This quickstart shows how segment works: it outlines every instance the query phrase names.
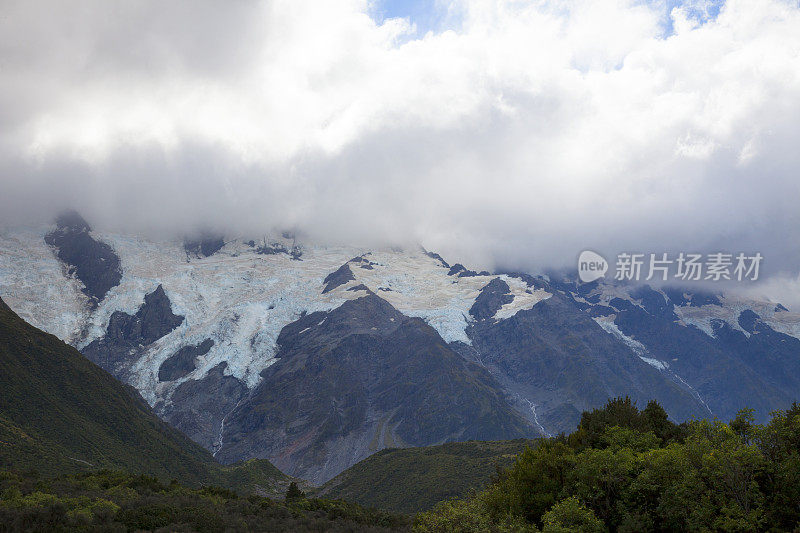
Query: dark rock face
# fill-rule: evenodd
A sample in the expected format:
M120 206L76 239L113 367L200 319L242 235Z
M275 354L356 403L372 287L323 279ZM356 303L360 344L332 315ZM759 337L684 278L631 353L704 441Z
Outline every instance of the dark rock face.
M764 421L771 410L789 407L800 390L800 340L775 331L751 310L742 310L737 323L748 335L720 320L712 321L713 337L694 326L681 323L675 306L689 306L722 305L718 295L701 291L694 292L677 287L667 287L659 291L647 286L638 287L630 293L630 298L614 297L607 306L599 303L589 284L579 284L568 279L559 280L552 286L563 301L593 317L612 317L620 331L643 345L646 351L645 356L668 366L660 370L663 379L679 385L703 405L704 410L696 414L703 416L715 415L724 420L732 419L738 410L745 407L755 408L758 421ZM683 421L690 412L676 404L656 388L650 388L650 397L658 399L675 420ZM585 376L588 389L592 388L592 376ZM579 295L586 301L576 301Z
M764 369L749 365L742 359L746 351L741 341L747 344L755 341L755 334L748 339L723 323L716 324L716 337L711 337L696 327L680 325L670 303L670 311L666 313L652 313L640 306L631 306L617 313L615 322L622 332L634 338L646 346L650 356L668 363L671 371L678 375L700 395L713 413L723 420L730 420L740 408L753 407L760 416L765 416L773 409L788 405L791 400L782 392L765 381L763 375ZM695 303L695 295L691 295L691 303ZM745 323L751 317L745 313ZM756 325L754 319L748 327Z
M761 317L751 310L748 309L741 312L737 320L739 325L747 332L752 334L758 332L759 326L767 326L761 321Z
M740 314L739 325L750 333L749 337L725 323L715 324L714 331L717 345L727 352L733 355L750 370L758 376L766 391L770 391L778 407L787 407L793 401L797 400L800 389L800 339L775 331L756 314L748 309ZM759 417L764 417L768 412L758 412Z
M632 302L628 300L617 297L610 300L609 305L617 311L631 311L635 310L638 306Z
M444 268L446 268L450 269L450 265L437 253L432 252L428 251L423 248L423 253L429 257L439 261Z
M257 248L256 253L263 255L276 255L282 253L288 253L288 249L280 243L274 243L270 245L262 245Z
M356 279L348 263L346 263L330 274L323 280L324 288L322 292L324 294L338 287Z
M208 372L206 376L199 380L190 380L180 384L172 395L170 403L160 408L160 415L172 425L180 430L193 440L211 451L216 451L219 447L220 434L226 417L247 394L247 387L235 377L223 375L228 363L222 362Z
M665 298L665 296L646 285L645 285L632 292L631 296L641 300L641 306L650 314L656 316L660 316L668 318L675 321L677 318L673 311L674 305Z
M501 271L497 273L508 275L508 276L516 278L524 280L530 289L553 289L545 280L540 277L536 277L529 274L511 271Z
M717 295L713 294L709 292L701 291L693 291L690 295L689 302L689 306L700 307L704 305L722 305Z
M146 295L142 304L134 316L118 311L111 315L105 336L90 343L82 351L89 359L124 381L127 371L126 363L136 359L136 355L140 349L151 344L176 328L183 322L184 317L173 314L170 302L161 285L151 293Z
M302 251L301 247L295 244L290 248L278 242L267 244L266 240L256 248L256 253L262 255L270 255L285 254L290 256L294 260L300 261L302 256Z
M469 310L469 314L478 320L484 320L492 318L504 305L512 302L514 298L507 283L499 278L495 278L485 286L481 290L473 305Z
M213 346L215 342L211 339L205 339L200 345L190 345L182 348L163 362L159 369L158 376L159 381L164 382L177 380L192 372L196 368L195 359L200 356L207 354Z
M466 269L467 268L462 265L458 263L452 266L448 272L448 275L451 276L455 275L459 277L473 277L478 275L478 273L474 271Z
M60 215L56 221L57 228L45 236L45 243L56 248L58 258L71 269L84 286L83 291L95 305L103 300L108 291L119 284L122 276L119 258L108 244L95 240L90 234L91 228L75 211Z
M462 265L458 263L451 266L448 272L449 277L450 276L459 274L461 272L466 271L466 268Z
M614 314L616 311L612 308L607 306L599 305L595 305L588 309L587 313L588 312L590 316L595 317L608 316Z
M365 257L366 253L365 255L359 256L354 258L349 261L350 264L354 265L366 270L372 270L376 264Z
M188 239L184 241L184 248L187 254L197 257L208 257L219 251L225 244L223 237L218 235L206 234L197 239Z
M172 314L170 299L166 295L161 284L152 293L145 295L143 304L133 316L118 311L112 314L106 336L110 340L130 342L145 346L164 336L182 323L185 317Z
M670 287L665 287L663 290L667 297L673 305L681 306L688 305L690 301L690 298L687 298L687 294L684 290L680 288Z
M629 395L643 406L650 399L657 398L674 419L683 420L694 415L708 414L701 404L686 390L640 359L624 344L606 332L583 311L558 291L552 288L553 296L507 319L499 321L476 321L467 330L477 357L505 388L520 397L522 410L536 408L538 422L550 433L570 430L575 427L583 410L603 405L610 396Z
M382 448L394 446L422 445L468 439L491 440L536 435L535 429L510 406L495 380L483 369L464 360L443 341L436 331L420 319L406 317L376 295L371 293L327 313L311 313L284 328L278 338L278 361L262 373L263 380L245 401L225 420L222 447L216 457L226 463L253 457L269 457L284 471L317 482L325 481L361 459Z

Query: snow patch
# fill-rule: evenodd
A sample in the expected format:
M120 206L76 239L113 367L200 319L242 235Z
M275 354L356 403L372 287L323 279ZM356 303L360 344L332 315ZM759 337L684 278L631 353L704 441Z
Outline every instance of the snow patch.
M660 371L665 373L688 389L692 395L713 416L713 413L698 391L697 391L676 373L672 370L667 362L654 358L649 356L647 349L642 343L624 334L614 322L615 315L593 318L604 330L621 340L643 361Z
M668 364L664 362L657 359L640 356L640 360L641 359L652 366L661 371L663 371L669 368Z
M542 290L530 291L523 281L508 276L453 277L438 261L420 252L381 251L366 254L373 269L350 265L357 279L322 295L324 278L354 257L365 255L365 250L352 247L303 246L300 262L285 254L263 254L234 239L211 257L193 257L186 253L181 242L159 242L128 235L94 232L98 239L109 244L120 258L123 275L119 285L111 289L95 311L90 312L79 281L66 275L66 270L43 239L49 227L36 230L7 230L0 233L0 296L27 321L81 348L104 335L111 315L117 311L135 315L146 295L162 285L174 313L185 317L178 327L146 348L131 366L129 382L137 388L151 405L168 400L175 388L186 380L200 379L221 362L226 362L225 374L236 377L252 388L259 382L261 371L275 362L277 336L282 328L306 313L331 311L346 301L366 296L366 290L351 290L362 283L408 316L420 317L437 330L446 342L460 341L471 345L465 331L471 318L468 313L481 289L495 277L499 277L508 283L515 300L498 311L496 319L508 318L550 296ZM197 369L177 381L164 383L158 381L158 367L183 346L199 344L208 338L214 341L212 349L197 360Z
M251 388L258 383L261 371L275 361L277 335L283 327L298 319L303 312L330 311L350 299L361 297L365 293L336 290L322 295L323 279L351 257L352 249L311 247L304 250L303 261L296 261L284 254L260 255L244 244L232 241L214 255L204 258L188 258L180 243L156 243L132 237L107 234L101 237L113 246L122 260L123 280L109 294L92 318L90 332L84 344L103 335L110 315L118 309L132 314L141 304L145 295L161 284L170 300L174 313L185 317L184 322L175 330L152 345L134 367L133 384L142 391L156 391L155 396L162 396L186 379L199 379L224 360L227 364L225 374L241 379ZM164 360L184 345L201 343L206 337L215 340L214 346L200 361L196 370L178 382L163 385L157 381L157 369Z
M594 317L595 322L608 333L620 340L630 348L640 358L647 353L646 347L640 342L624 334L614 322L616 315L607 315L609 316Z
M675 313L679 318L683 324L695 326L711 337L715 338L713 323L715 321L721 321L726 323L732 328L740 332L749 337L750 333L744 330L738 323L738 318L742 311L749 308L741 303L736 303L728 302L727 306L723 300L723 305L704 305L700 307L688 306L675 307Z
M508 285L514 298L511 302L502 306L494 316L494 320L501 320L509 318L515 315L518 311L531 309L536 304L551 297L553 295L542 289L535 289L529 288L526 282L518 278L504 276L500 276Z
M55 250L44 242L44 235L54 228L48 227L37 230L23 229L0 229L0 298L23 319L34 326L54 335L67 342L74 343L80 338L82 329L89 316L88 298L81 292L83 284L73 276L68 276L66 267L58 260Z
M669 364L656 358L649 357L647 349L642 343L623 333L615 323L615 315L599 317L594 318L595 322L599 325L606 331L624 343L643 361L661 371L669 370Z
M495 278L503 279L509 286L515 300L499 309L496 319L508 318L523 309L527 309L552 295L542 290L527 292L528 286L524 281L504 275L473 276L461 277L447 275L448 271L439 261L428 256L422 252L381 251L367 254L366 258L373 262L372 269L352 268L358 282L375 289L382 288L379 295L405 315L422 318L435 329L448 344L457 341L472 345L466 331L470 319L469 310L484 287Z

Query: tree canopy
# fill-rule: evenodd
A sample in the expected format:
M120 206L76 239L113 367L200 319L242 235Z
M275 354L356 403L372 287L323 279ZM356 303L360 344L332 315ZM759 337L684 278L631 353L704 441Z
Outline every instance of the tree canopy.
M523 452L512 467L498 475L487 489L468 499L447 502L416 518L415 529L422 532L467 531L522 531L573 532L615 531L632 532L689 531L790 531L800 527L800 405L772 413L772 420L764 425L754 425L752 410L744 409L728 424L715 420L697 420L678 425L669 421L665 411L654 401L641 410L628 397L611 399L604 408L584 413L575 433L541 440Z

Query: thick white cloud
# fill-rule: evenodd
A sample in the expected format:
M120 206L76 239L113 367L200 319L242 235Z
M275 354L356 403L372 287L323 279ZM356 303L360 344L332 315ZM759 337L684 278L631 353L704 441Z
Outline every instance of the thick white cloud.
M762 251L767 269L796 273L800 264L800 155L800 9L796 1L729 0L716 16L704 21L695 5L671 9L643 2L479 0L449 5L453 29L419 36L404 18L375 22L367 1L284 0L260 3L4 2L0 16L0 206L4 222L51 216L54 209L73 204L97 224L141 231L184 231L197 225L224 226L235 232L258 232L273 226L297 226L318 237L348 241L418 241L456 257L522 267L570 265L583 248L651 252L688 250Z

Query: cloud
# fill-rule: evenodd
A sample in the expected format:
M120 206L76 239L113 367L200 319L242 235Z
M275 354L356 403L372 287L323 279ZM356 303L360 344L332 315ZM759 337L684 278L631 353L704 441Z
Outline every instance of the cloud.
M356 242L421 242L431 249L481 264L525 268L572 265L580 251L762 251L766 272L796 274L800 263L800 158L800 9L795 1L730 0L723 5L695 2L683 5L617 1L455 1L443 7L449 24L422 34L410 19L373 17L377 6L364 0L333 2L282 0L261 3L5 2L0 23L0 187L3 224L47 217L66 205L77 207L98 226L132 231L180 233L201 226L258 234L272 227L296 227L319 239Z

